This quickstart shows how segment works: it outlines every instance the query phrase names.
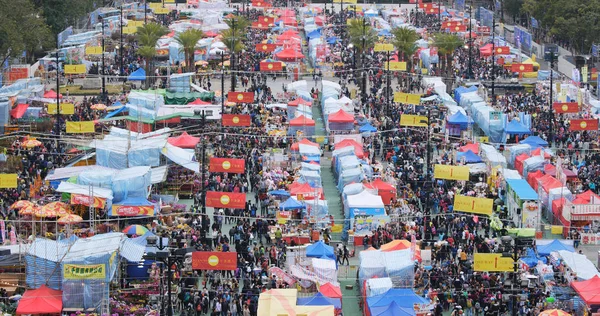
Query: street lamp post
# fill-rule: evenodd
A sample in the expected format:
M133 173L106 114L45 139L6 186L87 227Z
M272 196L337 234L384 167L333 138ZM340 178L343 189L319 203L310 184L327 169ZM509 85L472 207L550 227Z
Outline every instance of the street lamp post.
M366 91L367 87L366 80L367 80L365 64L366 44L366 31L367 23L366 18L363 17L363 27L362 48L361 61L362 83L362 101L363 107L366 100Z
M431 110L427 107L427 121L421 120L420 123L426 124L426 136L427 140L426 145L426 156L425 177L424 188L429 180L429 169L431 164L430 141L431 116ZM424 228L424 239L433 239L433 236L428 236L429 230L428 229L430 217L430 198L431 192L426 192L426 203L425 207Z
M107 95L105 83L105 77L104 73L105 67L105 22L103 16L100 20L102 24L101 28L102 30L102 36L101 40L102 48L102 54L101 58L102 66L100 73L101 78L102 82L102 99L106 104L107 100Z
M57 135L59 139L61 134L60 121L60 80L59 59L60 45L58 35L57 36L57 40L56 63L56 117L56 135ZM61 139L57 140L57 147L58 151L56 152L60 152L60 140Z
M147 21L147 0L144 0L144 22L146 25Z
M438 21L440 25L440 30L441 28L442 23L441 18L441 0L438 0Z
M119 62L120 66L119 75L122 76L123 76L124 59L123 56L123 6L121 6L120 9L120 54Z
M221 132L223 135L224 131L223 120L222 118L224 114L225 102L224 78L224 72L225 74L224 65L224 51L221 51Z
M390 51L386 51L387 69L386 76L387 82L386 97L387 97L386 101L387 101L387 111L388 115L391 111L391 86L390 67Z
M558 52L552 51L550 51L550 85L549 106L549 110L551 115L551 119L549 131L549 141L550 147L552 147L554 143L554 137L553 133L555 118L555 114L553 108L553 69L556 61L558 57Z
M469 51L468 68L468 73L469 79L473 79L472 60L472 8L473 2L472 0L470 1L469 12L469 43L468 47Z
M492 79L492 86L491 90L492 96L492 103L495 107L496 103L495 88L495 15L493 15L492 32L492 75L491 73Z

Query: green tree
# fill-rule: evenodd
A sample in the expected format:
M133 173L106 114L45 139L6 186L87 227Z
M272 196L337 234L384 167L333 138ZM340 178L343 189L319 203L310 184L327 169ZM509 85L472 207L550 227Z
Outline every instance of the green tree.
M235 16L225 20L225 22L230 28L221 31L222 41L228 49L230 53L230 69L232 70L231 85L231 91L235 91L237 82L236 77L236 55L242 52L245 47L243 41L246 37L246 29L252 24L247 19L241 16Z
M55 47L55 38L45 23L45 20L40 11L34 6L30 0L0 0L0 6L3 8L0 11L0 64L3 64L10 57L20 56L25 50L27 62L34 62L36 54L44 52Z
M72 26L81 25L86 22L80 20L95 9L95 3L98 1L90 0L32 0L35 7L41 10L46 20L46 22L54 34L58 34L66 28Z
M440 56L440 69L448 73L451 64L448 63L448 57L452 55L456 49L464 45L464 41L459 37L455 34L445 33L433 33L434 44L433 45L438 48L438 53Z
M194 54L196 47L197 43L204 37L204 33L200 30L194 29L189 29L179 34L174 40L182 46L181 50L184 52L186 65L186 70L190 72L194 71Z
M350 41L357 50L358 54L360 54L364 57L364 53L373 48L377 40L377 33L366 19L362 18L355 18L348 21L348 33ZM364 59L365 58L361 58L361 68L363 65Z
M143 57L146 63L147 79L145 83L147 90L153 80L152 74L153 74L154 57L156 56L156 45L160 37L168 33L167 29L161 25L156 23L147 23L137 29L136 37L139 47L137 51L139 55Z
M412 57L416 52L418 48L416 42L420 37L415 30L404 27L401 27L392 29L392 34L395 36L392 42L398 51L399 57L402 61L407 61L407 69L412 71Z

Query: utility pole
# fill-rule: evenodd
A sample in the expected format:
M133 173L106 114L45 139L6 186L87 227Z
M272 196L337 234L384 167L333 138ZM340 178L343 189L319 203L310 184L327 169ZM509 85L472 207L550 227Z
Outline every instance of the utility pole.
M225 96L226 96L224 88L224 72L224 51L221 51L221 92L221 133L224 134L223 118L225 105ZM224 136L223 134L223 139L220 140L224 142Z
M517 299L516 289L518 278L517 280L518 262L519 258L518 257L518 253L517 242L515 238L513 248L513 277L511 289L512 289L511 294L512 294L511 298L512 302L512 316L517 316L517 302L516 297Z
M492 98L492 105L494 106L496 105L495 84L495 14L493 13L492 34L492 75L491 73L492 79L492 86L491 90Z
M233 49L230 49L230 64L231 80L231 84L230 91L235 91L236 87L236 76L235 72L237 68L237 64L235 61L235 53ZM234 36L234 42L232 46L234 46L231 48L234 48L236 43L237 43L238 33L237 35L236 21L235 17L233 18L232 19L232 32Z
M386 76L387 81L386 96L387 109L386 113L390 114L391 110L391 87L390 68L390 51L386 51L387 69Z
M144 0L144 22L146 25L147 21L147 0Z
M120 66L119 75L122 76L123 76L124 59L123 56L123 6L121 6L120 9L120 56L119 60L120 62Z
M202 139L202 145L201 164L200 168L202 185L201 187L202 193L201 191L201 196L202 214L206 214L206 203L205 194L206 196L205 187L205 166L206 160L205 162L206 156L206 145L204 137ZM202 111L202 115L203 127L205 123L205 118L204 111Z
M418 2L420 1L415 1L415 25L418 29L419 26L418 23L418 8L419 10Z
M362 48L361 61L362 83L362 104L364 108L364 103L366 103L366 91L367 87L366 80L367 80L365 64L366 44L366 33L367 21L365 17L363 17L363 27Z
M473 2L472 0L470 1L469 12L469 43L468 47L469 51L468 68L468 75L469 79L473 79L472 60L472 44L473 46L472 39L472 8Z
M441 0L438 0L438 21L440 25L440 30L442 25L441 16Z
M56 63L56 135L58 136L57 141L57 152L60 153L60 139L61 135L60 120L60 78L59 59L60 45L58 35L57 36L57 40Z
M555 60L558 56L557 57L558 52L552 51L550 51L551 56L549 57L551 58L550 63L550 85L549 106L549 110L551 114L551 119L549 133L549 146L552 147L554 143L553 135L553 131L555 119L555 114L553 108L553 71Z
M102 55L101 60L102 64L102 68L100 73L102 82L102 99L105 103L106 105L107 99L107 95L105 81L105 77L104 73L105 67L105 23L104 18L101 18L102 28L102 37L101 41L102 47Z

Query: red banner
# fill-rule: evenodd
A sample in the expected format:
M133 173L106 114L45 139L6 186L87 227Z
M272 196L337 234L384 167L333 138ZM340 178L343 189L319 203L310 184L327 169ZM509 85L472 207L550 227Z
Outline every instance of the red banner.
M573 102L563 103L562 103L557 102L553 103L553 108L556 113L578 113L579 111L579 107L577 102Z
M77 194L71 194L71 201L70 199L71 204L75 204L87 206L91 206L95 208L104 208L107 201L103 198L96 197L90 198L89 196Z
M442 28L446 29L450 29L460 25L462 24L458 21L446 21L442 23Z
M154 206L139 206L119 205L112 205L111 216L154 216Z
M198 252L192 252L192 270L237 270L237 252Z
M510 53L510 47L506 46L499 46L495 47L495 54L498 55L509 55Z
M437 7L437 5L433 3L422 3L422 1L420 1L419 4L419 8L422 9L428 9L426 10Z
M252 2L252 6L255 7L261 7L265 8L273 6L271 4L265 1L257 0L253 0Z
M580 131L584 130L591 131L597 131L599 127L598 123L598 119L573 119L571 120L570 121L570 130L573 131Z
M465 32L467 31L467 27L464 25L456 25L448 29L452 32Z
M412 4L416 4L418 1L418 3L422 3L423 0L409 0L409 3Z
M206 194L206 207L223 208L240 209L244 209L246 204L246 193L219 192L213 191L208 191Z
M429 8L428 8L424 10L426 14L440 14L440 9L438 8L431 7Z
M251 25L252 28L257 29L261 29L265 30L269 28L269 25L265 23L257 22L252 22Z
M260 62L260 71L280 71L284 68L283 67L281 62Z
M240 173L245 173L245 160L243 159L216 158L210 158L209 168L209 172L213 172Z
M272 17L263 16L259 16L257 20L257 22L268 25L269 26L274 25L274 23L275 19Z
M273 52L276 48L276 44L272 44L258 43L255 48L256 52Z
M228 93L228 97L227 101L229 102L240 103L252 103L254 100L254 93L252 92L238 92L232 91Z
M225 114L223 114L222 117L222 122L223 126L242 127L247 127L251 126L251 119L250 115Z
M525 72L533 72L533 65L531 64L517 64L513 63L511 66L511 71L514 72L520 72L518 73Z

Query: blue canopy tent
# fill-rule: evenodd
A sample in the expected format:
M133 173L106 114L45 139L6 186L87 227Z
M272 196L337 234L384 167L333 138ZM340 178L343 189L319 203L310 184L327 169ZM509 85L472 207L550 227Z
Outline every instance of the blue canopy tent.
M121 107L115 110L110 112L104 117L105 119L110 118L127 111L128 108L125 106L121 106Z
M416 294L413 289L403 288L394 288L389 290L383 294L377 295L367 298L367 303L372 315L375 308L380 307L387 307L394 302L399 308L413 309L415 304L429 304L430 300L427 299Z
M573 246L564 244L560 240L556 239L550 243L545 245L540 246L536 246L538 254L541 255L545 256L550 255L551 252L556 252L560 250L565 250L571 252L575 252L575 250Z
M341 309L341 301L340 299L325 297L322 293L318 293L311 297L305 297L297 299L297 305L302 306L326 306L333 305L335 309Z
M533 150L539 147L546 147L548 146L548 142L547 142L538 136L530 136L525 139L519 142L521 144L527 144L531 146Z
M412 316L416 315L414 308L401 307L394 301L386 306L382 306L371 308L371 315L374 316Z
M520 122L514 119L505 127L505 132L510 135L530 135L532 132Z
M462 128L467 128L469 124L473 124L473 120L461 112L459 111L453 115L448 117L447 120L448 124L456 125Z
M537 256L533 250L534 249L528 248L526 251L526 256L520 258L521 261L526 264L531 268L537 266L538 262L538 261L542 261L543 263L547 263L547 261L545 258L541 258Z
M318 29L316 30L315 30L307 34L307 38L310 39L317 38L321 37L321 33Z
M143 68L139 68L136 70L128 76L127 80L130 81L145 81L146 79L146 73L144 69Z
M392 36L391 32L387 29L381 29L378 33L379 36L391 37Z
M279 205L279 208L282 210L293 210L304 209L305 207L303 204L296 200L290 197L284 202Z
M376 132L377 130L378 129L374 127L369 123L367 123L359 128L359 132L361 133L370 132Z
M466 151L468 152L458 152L457 155L457 160L461 161L464 158L465 163L478 163L482 162L482 159L472 151L470 150Z
M327 38L327 43L330 44L335 44L338 40L338 38L336 37L331 37Z
M325 244L323 241L319 241L306 247L306 257L312 258L316 258L336 260L335 252L333 247Z
M292 195L288 192L284 190L273 190L268 192L269 195L280 196L288 197Z

